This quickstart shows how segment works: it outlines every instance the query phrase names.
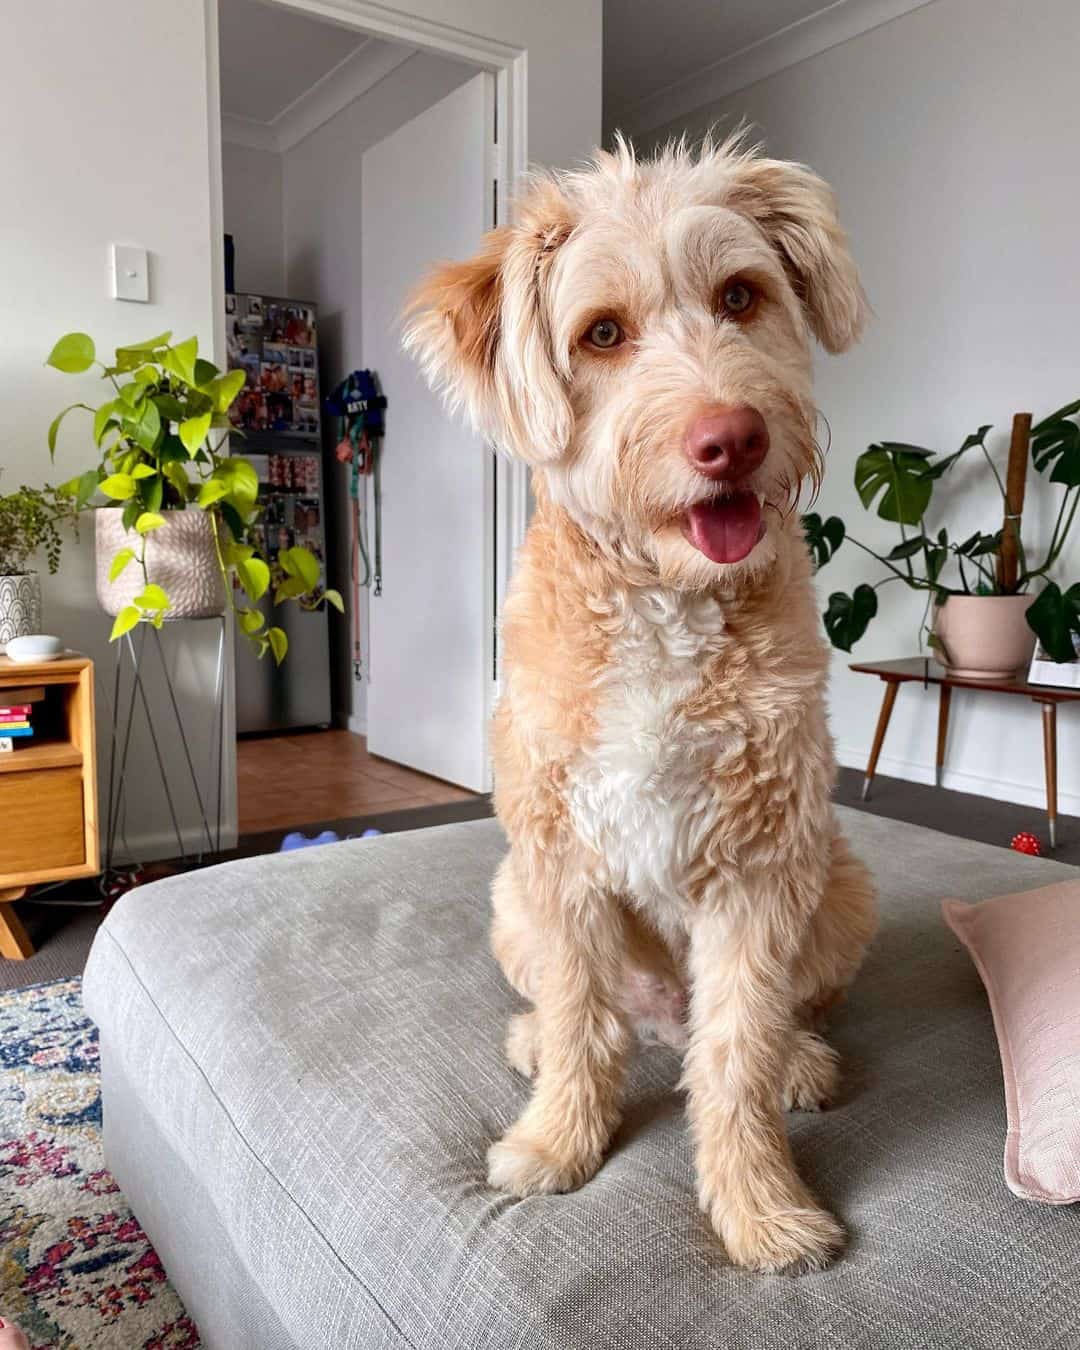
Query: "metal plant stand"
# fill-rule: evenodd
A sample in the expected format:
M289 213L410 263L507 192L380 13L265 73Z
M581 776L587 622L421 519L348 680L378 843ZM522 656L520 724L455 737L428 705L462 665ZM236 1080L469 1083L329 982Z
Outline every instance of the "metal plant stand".
M145 717L177 845L177 857L186 862L201 862L205 852L220 852L221 843L226 617L222 615L206 620L169 620L161 631L144 622L117 641L112 697L105 855L104 870L107 875L113 868L118 837L130 856L124 828L125 795L128 787L128 765L133 727L140 704ZM208 769L213 798L202 789L167 661L161 633L188 622L215 622L219 624L214 685L214 710ZM154 652L166 687L182 755L180 766L173 761L173 780L167 767L168 744L163 745L153 719L144 681ZM190 780L198 810L201 829L196 851L186 849L174 793L176 775ZM130 690L124 689L124 666L130 670ZM214 826L211 830L211 808Z

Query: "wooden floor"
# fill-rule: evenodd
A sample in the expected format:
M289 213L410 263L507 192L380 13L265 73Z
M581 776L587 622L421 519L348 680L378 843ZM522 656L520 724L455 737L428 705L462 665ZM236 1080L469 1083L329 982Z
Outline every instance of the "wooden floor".
M475 794L368 754L365 738L341 729L254 738L241 738L237 745L239 825L240 835L280 828L295 828L313 822L442 803L472 800Z

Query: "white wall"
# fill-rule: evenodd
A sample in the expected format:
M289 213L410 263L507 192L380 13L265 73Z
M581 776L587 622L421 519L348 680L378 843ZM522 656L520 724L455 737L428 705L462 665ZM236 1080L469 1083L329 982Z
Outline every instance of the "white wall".
M103 350L171 328L180 339L196 333L206 354L212 354L212 239L208 152L207 28L203 5L101 0L93 5L72 5L66 0L42 0L4 10L4 43L9 58L0 88L0 118L9 131L0 142L0 175L8 208L0 213L0 285L4 314L0 337L4 414L0 421L0 456L4 488L63 480L88 466L93 449L88 426L72 416L63 428L55 468L48 463L46 428L56 410L75 399L100 402L105 394L94 376L64 376L42 364L56 338L68 330L89 331ZM58 577L44 579L45 625L98 662L99 755L103 780L107 758L105 687L111 688L114 650L107 646L109 623L94 601L92 522L88 520L81 544L67 547ZM150 749L144 737L133 748L128 839L147 853L170 852L168 814L149 771ZM210 699L213 645L208 625L190 625L166 639L177 653L175 668L185 708L203 716ZM150 253L150 304L130 304L109 299L106 290L106 250L113 241L144 246ZM201 764L208 750L207 732L193 721L194 745ZM186 824L193 821L193 800L186 792L180 806ZM225 807L227 828L236 829L232 792ZM226 777L234 779L230 746Z
M235 287L237 291L281 295L285 286L285 269L283 223L283 181L282 156L274 151L240 146L226 142L222 146L224 222L225 231L233 236L235 251Z
M1013 411L1047 412L1080 394L1080 250L1078 246L1080 107L1075 95L1076 54L1080 49L1080 7L1072 0L937 1L748 88L638 142L746 118L760 127L772 154L808 162L834 185L876 316L861 346L847 356L818 359L818 400L832 427L832 450L818 511L841 514L852 531L883 553L895 541L889 525L863 513L851 483L854 459L873 440L893 439L949 450L983 421L995 424L991 445L1003 464ZM1039 712L1022 700L959 692L953 699L946 785L1018 801L1044 801ZM880 592L882 611L851 658L835 653L831 691L833 728L842 762L862 767L867 756L883 686L874 678L850 674L846 662L914 655L922 606L917 595L893 584ZM898 699L879 771L932 782L936 697L908 686ZM954 533L1000 527L1001 505L973 460L944 499ZM1058 720L1062 810L1080 813L1080 719L1066 707ZM847 544L818 578L821 596L882 575L872 561ZM1046 538L1051 493L1032 471L1025 523L1029 545ZM1080 576L1080 538L1075 538L1061 574L1072 582Z
M538 164L566 166L589 155L601 139L602 45L602 0L411 0L407 11L418 19L468 35L479 35L527 52L528 84L526 107L528 157ZM404 6L381 6L385 15Z
M378 191L378 184L363 185L360 175L363 151L452 91L475 73L468 65L419 52L283 155L285 269L287 293L318 303L320 318L320 376L327 394L350 372L365 365L361 328L360 287L360 203L363 190ZM348 624L335 619L331 626L335 713L355 731L366 731L366 682L352 680L352 655ZM328 526L334 539L334 554L344 568L332 579L352 607L349 559L348 467L335 465L333 493L328 493ZM361 593L361 613L365 671L368 663L367 622L367 593Z

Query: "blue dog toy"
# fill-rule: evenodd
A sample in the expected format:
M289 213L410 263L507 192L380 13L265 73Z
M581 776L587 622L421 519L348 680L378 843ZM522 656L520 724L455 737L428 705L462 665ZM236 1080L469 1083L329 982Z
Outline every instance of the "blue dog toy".
M278 851L285 852L327 844L341 842L341 837L335 832L331 830L324 830L320 834L309 838L299 831L291 832L284 837ZM374 828L370 828L363 831L359 838L364 839L380 836L383 832ZM346 836L351 839L357 836Z

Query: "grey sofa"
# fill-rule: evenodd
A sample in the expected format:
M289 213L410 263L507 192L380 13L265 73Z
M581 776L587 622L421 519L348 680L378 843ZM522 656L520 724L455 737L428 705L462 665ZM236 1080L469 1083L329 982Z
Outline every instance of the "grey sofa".
M505 1064L500 1043L514 1000L486 949L487 884L504 846L497 824L485 821L239 862L133 891L110 916L96 942L85 978L85 1003L101 1029L106 1156L212 1350L695 1350L829 1347L1010 1350L1080 1346L1080 1213L1018 1202L1002 1184L1003 1098L992 1025L977 975L938 915L942 894L973 898L1053 881L1072 869L847 811L844 825L879 877L885 922L862 978L833 1025L847 1068L842 1102L827 1114L791 1117L794 1150L805 1176L851 1228L851 1250L832 1270L803 1278L754 1276L731 1268L696 1207L674 1055L657 1046L639 1054L617 1147L596 1178L576 1194L514 1202L485 1185L484 1150L521 1109L528 1088Z

